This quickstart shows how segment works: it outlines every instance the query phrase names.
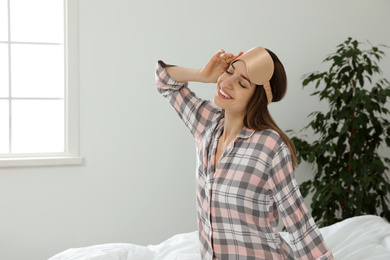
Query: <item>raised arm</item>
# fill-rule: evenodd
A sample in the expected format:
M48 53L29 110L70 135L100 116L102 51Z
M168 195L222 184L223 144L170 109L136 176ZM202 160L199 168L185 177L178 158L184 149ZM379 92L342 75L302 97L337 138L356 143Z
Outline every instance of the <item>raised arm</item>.
M223 50L219 50L209 61L204 67L199 69L187 68L175 66L167 66L166 69L170 76L177 81L182 82L187 82L191 81L207 83L216 83L218 78L229 66L231 61L242 55L242 51L236 56L230 53L227 53Z
M218 77L227 69L231 61L240 55L226 54L222 49L216 53L204 67L200 69L193 69L168 65L161 61L158 62L156 70L156 81L158 92L171 104L192 134L196 140L200 137L207 127L216 122L216 119L221 115L221 110L209 101L198 98L188 87L188 81L206 82L217 82Z

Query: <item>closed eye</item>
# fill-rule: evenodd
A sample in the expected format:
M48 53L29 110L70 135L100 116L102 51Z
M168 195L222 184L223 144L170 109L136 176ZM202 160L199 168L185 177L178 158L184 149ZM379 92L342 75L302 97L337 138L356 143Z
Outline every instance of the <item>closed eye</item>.
M248 78L243 75L240 75L242 78L249 82L250 85L251 83L251 82ZM233 64L232 62L231 66L235 71L235 68ZM244 86L240 83L241 86L245 88L245 86Z
M242 88L246 88L240 81L239 84ZM227 70L225 72L230 75L233 75L233 73L232 73Z

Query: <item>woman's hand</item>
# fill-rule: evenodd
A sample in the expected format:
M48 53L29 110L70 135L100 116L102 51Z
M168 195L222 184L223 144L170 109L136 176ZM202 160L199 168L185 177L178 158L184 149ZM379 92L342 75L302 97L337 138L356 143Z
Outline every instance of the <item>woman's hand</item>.
M231 53L227 53L226 54L224 50L219 50L210 60L200 71L201 78L202 78L201 82L207 82L216 83L220 75L224 73L228 68L229 67L231 62L244 53L242 52L241 52L236 56Z

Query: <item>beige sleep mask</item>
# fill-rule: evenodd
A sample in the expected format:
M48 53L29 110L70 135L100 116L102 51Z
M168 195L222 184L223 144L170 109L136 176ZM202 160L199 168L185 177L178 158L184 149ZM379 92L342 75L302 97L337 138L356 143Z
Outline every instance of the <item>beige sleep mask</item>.
M274 70L274 65L273 60L269 53L265 49L261 47L254 47L239 57L234 61L240 60L245 62L248 76L251 82L257 85L263 85L266 93L267 97L268 104L272 102L272 94L271 87L269 82L272 77Z

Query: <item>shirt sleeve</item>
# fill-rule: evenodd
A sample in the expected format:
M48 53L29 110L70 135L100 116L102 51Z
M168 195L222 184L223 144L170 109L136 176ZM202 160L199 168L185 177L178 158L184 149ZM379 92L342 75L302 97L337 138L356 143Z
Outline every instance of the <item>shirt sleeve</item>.
M288 147L283 143L278 150L272 160L272 164L271 173L269 181L269 185L280 213L282 214L284 224L289 232L289 238L297 259L307 260L311 259L328 260L334 260L332 253L326 245L320 232L306 206L295 179L290 155L288 151Z
M210 102L197 98L195 94L189 90L187 82L179 82L175 80L170 76L165 68L167 65L159 60L156 69L156 83L158 92L170 103L196 140L205 130L208 125L219 117L221 113L221 110Z

